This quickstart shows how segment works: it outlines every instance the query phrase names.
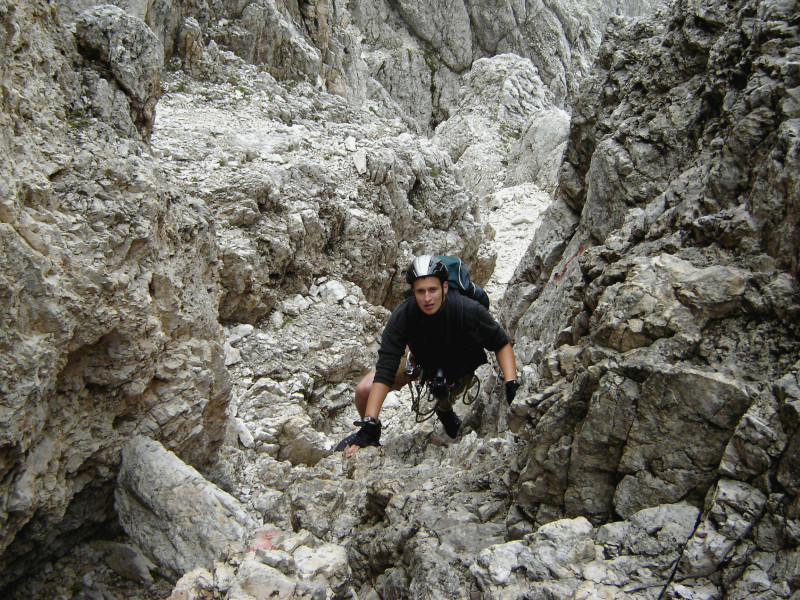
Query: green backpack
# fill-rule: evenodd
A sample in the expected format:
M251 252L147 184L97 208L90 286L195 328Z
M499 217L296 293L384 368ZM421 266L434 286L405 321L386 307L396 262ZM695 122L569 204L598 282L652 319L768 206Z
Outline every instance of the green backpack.
M490 305L490 301L488 296L484 290L470 279L468 269L461 260L460 258L444 255L436 255L447 267L449 275L448 280L449 286L455 288L463 295L477 301L488 309Z

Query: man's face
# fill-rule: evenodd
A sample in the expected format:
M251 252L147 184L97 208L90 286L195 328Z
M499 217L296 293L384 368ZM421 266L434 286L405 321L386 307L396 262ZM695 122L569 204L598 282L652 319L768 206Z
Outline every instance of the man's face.
M420 309L427 315L433 315L440 309L448 288L447 282L442 283L436 276L428 276L416 280L413 284L412 289L416 300Z

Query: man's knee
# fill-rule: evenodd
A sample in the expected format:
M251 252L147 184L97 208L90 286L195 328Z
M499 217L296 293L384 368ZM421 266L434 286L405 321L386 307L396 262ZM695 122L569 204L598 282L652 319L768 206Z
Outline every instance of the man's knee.
M355 388L355 394L357 398L369 397L368 396L373 382L366 382L362 380Z
M356 402L362 401L365 402L369 395L373 383L375 372L372 371L365 375L357 385L355 389Z

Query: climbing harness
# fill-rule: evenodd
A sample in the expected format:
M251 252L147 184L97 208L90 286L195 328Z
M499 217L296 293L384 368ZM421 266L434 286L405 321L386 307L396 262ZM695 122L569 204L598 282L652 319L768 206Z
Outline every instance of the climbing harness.
M481 387L481 383L477 375L473 372L452 383L446 381L441 370L438 371L435 377L426 379L423 375L422 367L414 361L410 353L408 354L405 373L412 400L412 409L417 423L423 422L431 418L435 413L435 405L442 400L447 400L454 404L461 399L466 406L471 405L479 395Z

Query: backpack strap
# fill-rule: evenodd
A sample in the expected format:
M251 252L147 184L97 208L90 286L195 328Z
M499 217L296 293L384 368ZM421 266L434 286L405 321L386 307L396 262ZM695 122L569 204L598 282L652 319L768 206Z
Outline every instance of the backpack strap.
M453 343L456 332L462 332L464 327L463 318L464 309L463 304L463 299L459 290L451 296L448 292L448 300L451 304L448 311L447 328L447 342L449 347Z

